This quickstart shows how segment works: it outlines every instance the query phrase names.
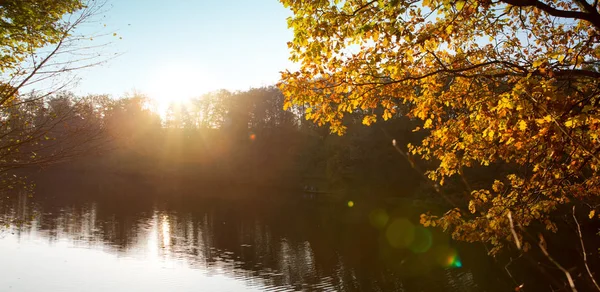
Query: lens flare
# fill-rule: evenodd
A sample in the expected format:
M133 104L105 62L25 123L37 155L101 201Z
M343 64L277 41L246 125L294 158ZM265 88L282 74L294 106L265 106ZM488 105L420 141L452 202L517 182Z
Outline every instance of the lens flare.
M374 227L378 229L382 229L385 227L389 220L389 216L387 212L383 209L377 208L370 212L369 217L370 224Z
M354 202L352 201L348 201L347 204L349 208L350 206L350 208L354 206Z
M451 263L451 267L458 268L462 267L462 263L460 259L457 254L457 256L453 258Z
M410 247L411 251L415 253L424 253L428 251L431 247L433 243L433 238L430 230L420 226L415 227L415 238Z
M254 141L256 138L256 134L253 133L249 135L249 139L252 141Z
M453 251L447 258L446 267L453 268L458 268L462 267L462 263L458 254L455 250L451 250Z
M458 268L462 267L462 262L456 250L448 246L436 246L434 252L437 263L442 266L446 268Z
M388 242L392 247L399 248L405 248L410 246L413 242L415 238L415 227L408 219L404 218L395 219L387 228L385 234Z

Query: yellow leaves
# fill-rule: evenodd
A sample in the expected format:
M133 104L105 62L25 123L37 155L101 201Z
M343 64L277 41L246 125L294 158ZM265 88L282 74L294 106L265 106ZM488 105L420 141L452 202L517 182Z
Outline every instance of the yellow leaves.
M445 137L444 138L445 133L444 129L442 130L438 129L436 130L432 130L431 133L432 136L440 140L440 141L444 141Z
M520 122L519 120L518 126L521 131L525 131L527 128L527 122L523 120L521 120Z
M420 224L425 225L423 226L427 227L429 226L429 222L428 217L426 214L421 214L420 217Z
M432 119L428 118L425 122L423 127L426 128L424 129L431 128L432 126L432 121L433 123Z
M447 26L445 30L447 34L449 34L450 35L453 31L453 27L455 27L451 24Z
M512 109L514 108L513 103L508 97L508 96L504 95L498 102L498 109L504 109L502 108Z
M420 48L420 50L422 53L426 53L428 51L436 51L439 45L439 40L435 38L429 38L425 40L423 44Z
M387 121L387 120L392 118L392 113L389 111L391 110L385 109L383 115L382 114L383 119Z
M515 143L515 139L512 137L508 137L508 138L505 143L507 144L505 145L511 145L514 141Z
M362 121L363 124L368 126L376 122L376 118L377 119L375 115L368 115L364 117Z
M566 58L566 55L558 51L556 52L555 52L548 54L549 57L553 59L556 59L559 63L563 63L565 58ZM539 67L537 66L533 65L535 66L533 67Z
M537 124L542 125L546 123L550 123L552 121L552 117L551 115L547 115L542 118L538 119L535 120Z
M388 37L384 37L382 43L383 47L387 47L386 48L389 46L389 39Z
M437 223L436 216L432 216L428 214L421 214L420 217L420 224L424 226L425 227L436 227L437 225Z
M595 90L600 84L597 79L569 74L556 75L562 69L583 69L582 65L600 59L600 49L595 49L596 44L579 44L576 35L586 35L586 27L573 34L548 35L563 29L539 18L539 12L531 12L532 18L524 18L524 24L514 11L508 11L490 27L477 27L482 23L489 23L488 12L503 9L501 2L487 1L483 7L475 1L424 0L420 3L400 1L392 5L375 4L364 8L352 18L342 15L327 1L311 2L311 9L302 8L303 1L287 1L293 6L301 37L290 47L304 64L298 76L287 75L283 82L290 84L286 96L295 99L294 104L310 103L320 117L314 121L325 123L341 122L345 113L356 115L378 108L384 109L380 116L366 115L361 122L369 126L379 118L386 120L397 118L391 109L397 109L410 118L421 120L426 131L418 133L426 137L421 143L408 148L410 152L437 165L427 175L438 183L456 173L457 169L506 163L519 169L532 169L530 181L525 185L522 175L488 185L489 195L478 194L462 202L463 212L476 214L459 220L421 220L424 225L442 224L459 231L461 239L475 239L502 244L507 227L502 211L532 201L532 194L549 187L564 191L565 186L556 183L564 178L574 181L594 180L595 185L600 185L600 177L577 177L582 165L591 173L600 172L600 164L581 148L596 149L600 146L600 117L596 103L600 95ZM551 222L544 222L551 207L534 202L530 213L515 217L516 223L526 226L536 218L550 229L554 228ZM307 43L320 39L322 47L331 50L331 60L303 53L315 47ZM322 90L331 86L342 88L333 97ZM545 194L557 203L563 203L558 192ZM343 13L352 13L361 1L354 1ZM532 35L510 35L510 31L526 31ZM330 80L320 80L323 72L331 72ZM314 23L317 18L329 25L315 27ZM350 105L355 99L357 104L350 106L337 106L341 103ZM406 20L399 26L395 20L400 18ZM353 41L357 48L348 47L349 40ZM393 100L392 106L383 105L389 99ZM435 6L438 13L428 16ZM556 157L547 154L558 149ZM334 41L343 44L336 48ZM522 24L532 29L523 30Z
M496 134L494 130L490 128L488 128L483 131L483 137L485 137L489 138L490 141L494 139L495 135Z
M593 219L593 218L595 215L595 210L591 210L588 216L590 218L588 219Z
M574 126L574 121L571 119L565 122L565 126L569 128L573 128Z
M473 215L476 211L476 204L474 200L470 200L472 201L469 201L468 208L469 210Z
M597 118L589 114L582 114L580 115L568 118L564 123L564 125L568 128L572 128L584 126L592 126L595 124L599 124L600 122Z
M546 219L544 222L546 229L552 232L556 232L557 231L557 227L555 223L550 220Z
M495 180L492 186L492 189L496 192L500 192L504 189L504 185L501 181L497 180Z
M463 141L468 144L474 143L475 140L473 135L472 134L468 134L463 136Z

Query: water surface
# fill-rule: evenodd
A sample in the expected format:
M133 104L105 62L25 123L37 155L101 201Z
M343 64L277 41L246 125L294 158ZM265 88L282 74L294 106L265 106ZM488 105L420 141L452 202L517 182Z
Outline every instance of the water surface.
M0 210L0 222L4 225L0 237L0 276L0 291L484 291L505 290L490 270L488 258L478 250L459 247L441 233L420 227L414 222L418 217L412 206L397 208L373 205L361 208L359 203L353 206L325 205L300 201L281 204L201 200L170 202L155 200L142 206L118 200L65 200L19 197L3 200Z

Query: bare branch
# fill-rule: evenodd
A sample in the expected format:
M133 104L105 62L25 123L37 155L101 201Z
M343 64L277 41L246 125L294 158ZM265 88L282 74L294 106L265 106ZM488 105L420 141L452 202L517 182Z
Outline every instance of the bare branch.
M507 214L507 218L508 217L512 235L513 235L515 242L516 245L519 250L521 250L522 246L521 247L521 242L518 236L514 227L514 225L512 217L512 213L510 210Z
M560 270L564 273L571 289L571 291L576 292L577 290L574 284L574 282L570 273L570 272L561 265L553 258L550 255L547 250L545 246L546 244L544 239L540 233L539 236L540 240L538 245L543 254Z
M590 269L588 265L587 259L587 255L584 243L582 236L580 225L576 217L575 210L575 206L573 206L572 210L573 214L572 215L577 227L578 234L582 250L584 265L588 274L588 275L593 283L597 290L600 291L600 287L597 282L596 282Z

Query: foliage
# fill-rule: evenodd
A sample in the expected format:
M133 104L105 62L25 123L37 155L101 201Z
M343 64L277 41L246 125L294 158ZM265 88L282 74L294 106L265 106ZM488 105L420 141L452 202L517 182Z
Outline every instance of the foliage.
M70 0L48 1L26 0L22 1L9 0L0 2L0 47L2 51L0 58L0 70L3 74L1 82L2 86L0 93L0 107L6 107L11 100L17 98L20 90L31 84L58 77L62 74L80 68L90 66L96 63L98 53L91 51L98 49L98 45L82 47L76 45L92 36L77 35L76 29L92 19L102 8L104 3L100 1Z
M594 208L600 194L600 115L598 111L600 102L600 48L599 44L600 18L597 1L567 0L490 1L486 0L373 0L319 1L297 0L281 0L294 13L287 22L294 31L294 39L289 44L292 61L301 62L299 71L282 73L280 86L286 97L286 106L307 106L306 118L321 124L329 124L331 131L340 134L345 133L344 116L361 112L364 124L370 125L378 119L388 120L402 108L408 108L407 116L422 121L422 127L428 134L420 144L408 145L410 153L439 163L427 175L441 186L451 177L463 175L463 169L500 163L516 166L511 173L482 188L472 190L465 184L470 196L443 216L423 215L422 220L425 225L435 225L451 231L454 238L491 243L497 252L507 241L514 241L511 229L521 226L526 227L538 222L551 231L557 230L550 214L562 204L582 202ZM508 221L510 213L515 226Z
M93 18L103 7L104 1L66 0L55 1L43 0L9 0L0 2L0 84L0 177L3 181L3 187L11 188L16 184L13 176L7 176L7 171L24 167L45 165L62 161L79 153L85 143L95 144L100 128L91 128L98 125L91 119L97 110L90 107L88 100L74 100L72 96L66 96L60 90L70 82L59 79L74 70L97 64L98 52L91 52L103 45L79 46L80 41L90 38L77 34L76 29ZM33 83L44 89L26 94L22 92Z
M34 0L11 0L0 3L0 15L2 15L0 22L0 45L3 49L2 58L0 61L0 70L4 72L14 69L29 56L31 52L50 44L55 44L63 40L68 31L68 26L63 20L64 14L69 14L83 8L85 4L80 0L42 1Z

